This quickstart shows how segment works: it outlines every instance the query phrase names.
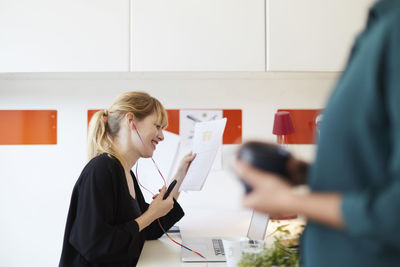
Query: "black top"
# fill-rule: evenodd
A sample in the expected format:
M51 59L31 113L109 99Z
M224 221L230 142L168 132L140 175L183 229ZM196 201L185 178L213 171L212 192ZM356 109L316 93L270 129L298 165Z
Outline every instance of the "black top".
M145 212L149 206L145 201L141 191L131 171L137 199L132 198L129 192L123 168L118 160L106 154L102 154L94 158L86 165L74 187L67 219L62 252L59 267L75 266L136 266L145 241L157 239L163 235L157 220L140 232L135 219ZM179 204L174 199L174 207L168 214L159 220L166 231L183 217L184 213Z

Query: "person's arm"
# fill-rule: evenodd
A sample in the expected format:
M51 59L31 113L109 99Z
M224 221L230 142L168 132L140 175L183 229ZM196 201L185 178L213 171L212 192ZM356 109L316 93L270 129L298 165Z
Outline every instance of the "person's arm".
M292 185L285 181L285 179L274 174L261 171L245 163L238 161L235 168L238 173L254 190L244 198L243 202L244 206L264 213L273 214L302 214L315 221L337 228L343 228L343 222L341 212L341 198L340 194L333 193L319 194L314 193L302 195L297 194L293 189Z
M183 157L179 166L176 174L173 179L173 180L177 180L177 183L171 193L171 194L175 200L178 200L180 194L179 189L186 175L190 165L196 156L197 155L191 152L189 153Z
M137 199L140 206L142 206L145 211L142 216L136 219L139 225L141 231L145 232L145 236L147 240L154 240L159 238L165 233L160 226L161 225L166 232L177 222L184 216L184 211L178 203L173 197L172 194L165 200L162 200L165 192L161 190L160 194L153 196L153 201L150 205L146 203L142 195L137 194ZM168 213L161 217L155 218L157 216L147 216L153 213L150 208L154 203L153 202L158 200L159 201L172 201L173 205L172 209Z
M159 218L164 216L169 213L172 208L173 208L174 202L172 194L164 200L163 199L164 196L166 192L166 190L165 185L161 190L160 194L157 195L148 207L147 209L142 215L135 219L139 227L139 231L141 231L145 228L147 227Z
M293 209L293 213L301 214L305 216L309 219L338 229L344 229L344 222L342 216L341 208L342 196L338 193L312 193L308 194L302 195L291 194L292 199L289 205L289 209Z
M177 222L184 216L184 212L183 210L176 200L175 200L170 196L173 201L173 208L164 216L159 218L159 222L158 220L153 221L149 226L145 228L146 234L146 239L149 240L154 240L160 238L164 233L160 226L161 223L161 225L165 231L167 231Z

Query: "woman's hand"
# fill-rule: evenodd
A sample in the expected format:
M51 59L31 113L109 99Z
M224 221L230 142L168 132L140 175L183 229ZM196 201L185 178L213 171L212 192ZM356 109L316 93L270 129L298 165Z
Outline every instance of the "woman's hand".
M179 189L188 171L190 165L195 158L196 156L196 154L191 152L186 155L185 155L181 161L176 174L173 180L177 180L177 183L171 193L172 196L173 194L173 198L177 200L179 196Z
M161 189L161 190L159 194L156 195L148 208L144 214L143 212L143 214L134 220L138 223L139 231L141 231L155 220L166 215L173 207L174 203L172 195L171 195L164 200L163 199L164 196L167 190L165 186Z
M264 213L275 214L290 213L292 212L291 207L293 193L292 186L281 177L273 173L261 171L253 167L248 164L238 160L234 168L240 177L253 188L252 192L244 197L243 202L244 206Z
M154 198L150 205L148 209L149 213L153 215L155 220L156 219L165 216L173 207L174 201L173 203L173 199L171 195L164 200L163 199L167 189L164 185L159 194Z
M178 183L183 180L187 173L189 166L196 156L196 154L191 152L189 153L183 157L179 165L175 178L176 179Z

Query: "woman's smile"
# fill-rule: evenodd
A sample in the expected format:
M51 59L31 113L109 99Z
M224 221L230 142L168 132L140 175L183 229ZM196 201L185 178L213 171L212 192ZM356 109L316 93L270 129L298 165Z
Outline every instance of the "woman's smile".
M156 148L157 143L158 145L158 141L154 140L152 140L152 144L154 147L155 150Z

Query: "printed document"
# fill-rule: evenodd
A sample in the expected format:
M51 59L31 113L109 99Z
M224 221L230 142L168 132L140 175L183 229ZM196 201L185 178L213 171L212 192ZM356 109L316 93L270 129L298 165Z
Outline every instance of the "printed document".
M222 146L222 139L227 119L223 118L224 119L196 123L194 132L192 153L196 153L196 156L189 168L186 176L181 186L179 191L197 191L201 190L212 166L219 148Z

